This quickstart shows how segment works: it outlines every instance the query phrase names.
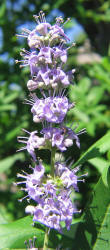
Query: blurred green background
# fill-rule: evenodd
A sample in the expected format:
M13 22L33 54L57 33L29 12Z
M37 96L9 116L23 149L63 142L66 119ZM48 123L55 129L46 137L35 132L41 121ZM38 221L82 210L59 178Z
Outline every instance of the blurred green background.
M23 135L22 128L32 131L36 128L32 121L32 117L29 106L23 104L23 100L28 97L28 91L26 85L27 81L30 77L29 68L20 69L18 65L15 65L15 59L20 59L20 49L24 47L28 49L25 39L21 38L17 39L15 33L20 34L22 26L31 30L36 26L32 15L38 14L41 9L45 12L47 20L53 23L56 16L63 16L64 20L70 16L71 21L65 25L65 32L70 38L70 43L76 42L76 46L70 49L67 66L65 66L66 70L76 69L74 84L69 87L68 95L71 101L75 102L76 106L68 115L68 124L74 123L79 125L78 130L85 127L88 132L80 137L81 145L80 151L75 146L68 150L65 155L65 159L69 158L77 160L81 154L106 133L110 128L110 49L109 45L110 39L110 2L103 0L73 0L48 0L50 1L39 0L33 1L29 0L2 0L0 10L0 51L1 55L0 60L0 222L11 221L20 218L24 215L24 208L27 202L19 203L18 200L23 194L19 191L17 187L13 186L13 182L16 181L16 173L23 169L27 169L30 162L30 158L26 152L15 153L20 146L17 141L17 135ZM87 163L85 167L89 173L87 181L81 192L85 192L85 202L82 201L82 207L86 201L90 191L100 174L100 170L96 163ZM100 164L106 164L110 159L110 149L101 159ZM49 163L47 154L44 151L36 153L45 161L47 167ZM36 127L40 131L40 125Z

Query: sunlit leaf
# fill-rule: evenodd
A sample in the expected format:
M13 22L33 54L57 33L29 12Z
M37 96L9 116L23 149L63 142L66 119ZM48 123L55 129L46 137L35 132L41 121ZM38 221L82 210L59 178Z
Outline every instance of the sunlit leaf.
M89 148L80 158L75 164L75 165L82 164L85 162L90 160L94 158L100 157L101 154L103 154L109 150L110 146L110 131L100 139Z
M105 186L102 180L102 178L100 178L94 189L86 208L84 209L84 213L83 222L79 223L79 226L76 233L76 236L73 242L74 248L83 250L84 249L109 249L110 247L109 234L110 230L109 225L110 225L109 221L110 215L109 217L110 205L110 173L108 176L108 186ZM100 248L102 242L103 242L102 246L104 247Z
M25 243L24 245L25 240L28 240L34 236L38 237L37 238L37 246L40 246L40 248L43 244L44 230L43 232L42 228L36 228L32 226L32 218L29 216L24 218L8 224L4 224L0 225L0 246L2 249L5 248L10 248L8 249L17 248L24 248L25 250Z
M0 160L0 173L6 172L15 162L15 161L20 160L24 160L24 154L22 153L17 153L17 154L10 156L4 159Z

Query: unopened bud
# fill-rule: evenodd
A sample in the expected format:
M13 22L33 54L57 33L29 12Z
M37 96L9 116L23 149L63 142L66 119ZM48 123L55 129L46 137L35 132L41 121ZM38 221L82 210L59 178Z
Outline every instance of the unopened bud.
M37 82L32 80L30 80L27 82L27 86L30 92L31 91L32 91L36 89L37 87Z

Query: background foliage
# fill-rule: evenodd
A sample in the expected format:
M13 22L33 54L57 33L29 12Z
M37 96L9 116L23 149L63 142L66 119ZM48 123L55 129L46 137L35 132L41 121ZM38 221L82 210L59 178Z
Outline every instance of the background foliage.
M80 152L75 146L66 152L65 159L69 157L76 159L74 165L81 164L82 168L81 172L89 172L85 184L80 185L80 192L82 195L76 197L77 206L82 209L83 213L74 220L71 231L67 232L65 228L62 236L53 231L50 238L50 248L56 248L56 241L61 247L61 249L80 249L84 250L95 249L110 249L110 210L110 179L109 175L110 155L110 111L109 107L110 103L110 49L109 45L110 39L110 5L109 1L101 0L51 0L45 1L17 0L3 0L1 4L0 13L0 50L1 54L0 63L0 224L0 244L1 249L9 248L24 248L24 240L27 240L34 235L37 235L37 246L42 247L44 232L44 227L39 224L33 229L31 225L32 220L31 217L24 217L24 210L26 202L19 203L18 200L24 194L11 184L16 180L16 173L23 169L27 169L30 160L27 153L15 153L19 146L16 137L22 133L21 128L27 129L31 131L35 128L32 124L32 117L29 111L29 107L23 104L23 99L29 95L26 86L27 81L29 78L29 68L19 69L18 65L15 65L14 59L19 59L20 48L26 47L25 40L16 38L15 34L20 32L22 27L26 27L32 30L35 25L33 19L33 15L38 13L42 9L46 14L48 20L52 22L57 15L61 15L65 18L70 17L72 21L64 26L67 33L71 38L71 42L76 41L76 47L69 49L69 55L67 69L76 68L75 79L74 85L69 88L68 94L71 101L76 101L76 108L69 113L67 122L70 126L72 122L79 125L78 130L85 127L88 132L80 137L81 143L81 147ZM48 152L41 152L37 154L44 159L47 170L49 165L48 156Z

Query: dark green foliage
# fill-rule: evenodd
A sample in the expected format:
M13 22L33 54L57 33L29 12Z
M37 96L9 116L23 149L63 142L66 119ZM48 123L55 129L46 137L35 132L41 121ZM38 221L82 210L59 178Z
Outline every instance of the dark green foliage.
M71 126L72 122L79 125L78 129L86 127L87 133L80 136L81 144L81 151L77 150L75 145L64 154L66 160L69 156L75 159L74 167L81 164L81 174L88 172L85 183L79 186L81 195L76 197L77 206L82 209L82 215L79 214L74 220L70 231L64 229L62 236L53 230L51 233L49 247L54 250L59 244L62 249L89 250L89 249L100 250L110 249L110 205L110 175L109 171L110 161L110 51L109 47L110 39L110 6L109 1L91 0L77 0L73 1L67 0L57 0L37 1L27 0L23 1L7 0L3 0L0 9L0 51L1 55L0 62L0 225L0 249L21 249L25 248L24 241L35 235L37 236L37 246L42 248L44 235L44 227L39 224L32 228L32 221L31 217L24 217L24 210L27 202L18 203L18 199L25 195L20 190L18 193L18 188L14 187L12 183L17 180L16 173L23 169L28 172L28 168L30 161L26 152L15 153L20 147L17 141L17 136L23 134L21 129L24 128L30 131L36 130L36 125L32 127L32 117L29 106L23 104L24 98L28 98L28 92L26 87L27 81L30 77L28 68L20 69L18 65L15 65L14 60L20 58L20 48L25 47L25 40L16 38L15 34L20 32L21 26L25 26L32 30L33 15L38 13L42 9L52 17L51 11L56 8L61 11L65 18L69 17L73 20L74 28L76 20L82 25L83 29L81 33L76 37L77 45L69 50L69 55L68 64L65 69L69 70L76 67L75 80L75 84L70 86L68 93L71 101L76 103L76 107L69 112L67 124ZM49 170L49 153L42 151L37 153L44 161L48 173ZM71 29L72 24L68 23L65 27L67 31ZM40 125L37 128L40 132Z

